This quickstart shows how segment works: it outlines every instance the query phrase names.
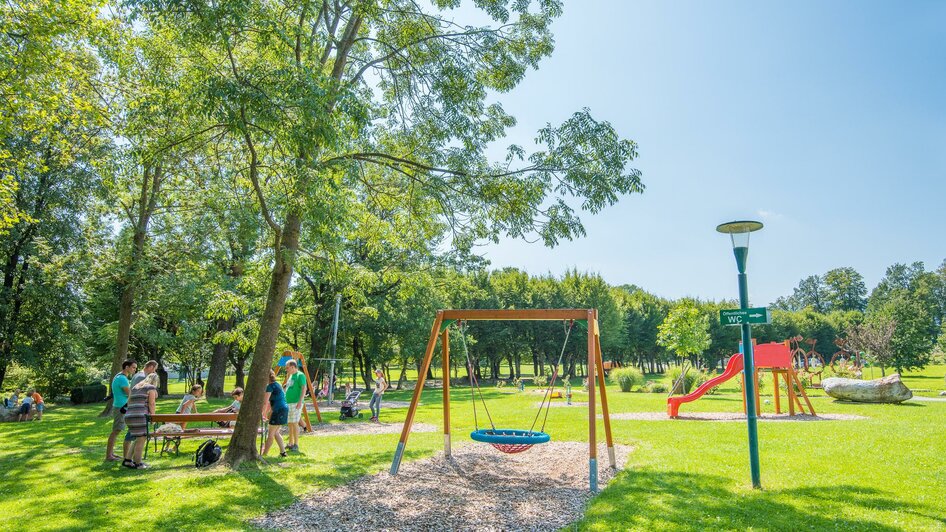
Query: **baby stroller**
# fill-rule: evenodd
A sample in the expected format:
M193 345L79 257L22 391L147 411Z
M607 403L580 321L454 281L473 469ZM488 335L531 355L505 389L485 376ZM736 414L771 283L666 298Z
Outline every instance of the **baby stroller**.
M362 419L363 415L358 407L358 401L361 394L362 390L355 389L347 395L346 399L342 402L340 410L340 419L351 418L357 417Z

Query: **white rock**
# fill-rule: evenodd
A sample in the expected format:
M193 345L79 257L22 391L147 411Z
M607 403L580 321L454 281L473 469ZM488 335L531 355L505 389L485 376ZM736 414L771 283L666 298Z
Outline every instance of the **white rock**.
M913 397L912 391L901 382L900 375L895 373L889 376L873 380L862 380L833 377L824 379L822 385L826 394L837 399L857 402L876 403L900 403Z

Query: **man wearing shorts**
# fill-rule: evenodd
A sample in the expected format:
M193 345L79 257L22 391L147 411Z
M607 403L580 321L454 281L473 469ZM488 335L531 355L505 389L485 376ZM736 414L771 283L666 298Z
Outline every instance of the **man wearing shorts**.
M113 426L107 442L106 457L106 461L119 461L122 459L114 454L115 443L119 434L125 429L125 410L130 394L130 383L129 378L137 371L137 363L133 360L128 359L122 363L122 371L115 375L111 382ZM124 446L127 446L129 442L124 442ZM127 456L127 448L125 453Z
M304 400L306 384L306 379L304 375L298 371L298 363L294 360L290 360L286 363L287 379L284 385L286 399L289 409L288 420L289 434L287 450L298 452L299 421L304 407Z

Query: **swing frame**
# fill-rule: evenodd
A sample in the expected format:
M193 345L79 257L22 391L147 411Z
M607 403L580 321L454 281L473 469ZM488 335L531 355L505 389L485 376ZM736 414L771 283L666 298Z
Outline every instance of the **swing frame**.
M439 338L442 348L443 386L443 404L444 455L449 458L451 453L449 354L449 325L456 321L556 321L573 320L586 323L588 332L587 353L588 380L589 488L592 493L597 492L596 386L600 394L601 407L610 467L616 468L616 463L607 398L600 342L600 332L597 309L452 309L438 311L434 320L407 416L403 426L390 471L391 476L397 474L411 430L426 378Z

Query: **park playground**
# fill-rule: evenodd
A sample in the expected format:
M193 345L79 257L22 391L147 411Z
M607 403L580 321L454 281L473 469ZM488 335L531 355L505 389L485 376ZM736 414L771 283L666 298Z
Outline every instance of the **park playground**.
M727 413L740 420L743 400L735 378L717 392L685 406L697 420L670 420L666 413L666 394L629 392L609 383L607 389L614 438L622 468L593 499L587 494L587 396L579 379L572 382L574 407L561 400L551 409L546 429L553 441L516 455L506 455L464 436L475 429L467 385L450 388L456 462L478 467L463 474L482 477L468 485L484 491L470 494L468 504L485 506L483 514L502 509L503 524L490 520L475 528L515 529L526 523L549 530L572 523L589 530L693 528L734 529L791 529L802 521L814 529L869 530L942 530L946 521L941 492L946 483L946 446L941 434L946 405L935 393L942 388L946 366L933 366L922 372L906 374L903 380L917 392L914 399L899 405L873 405L836 402L814 388L808 392L819 414L851 416L849 421L759 421L764 490L753 490L748 480L744 422L701 421L698 414ZM156 457L145 475L101 462L101 448L106 429L97 417L100 405L54 406L41 423L5 424L0 432L0 460L7 496L0 505L6 523L29 523L32 530L125 527L228 530L262 526L341 526L366 499L375 502L370 512L355 515L358 523L371 523L372 517L387 516L389 527L421 528L430 523L418 509L437 502L418 497L441 495L450 504L450 497L436 488L438 474L443 474L442 389L430 386L423 391L400 475L389 477L391 462L408 407L391 408L381 427L361 421L341 421L329 415L313 434L301 436L301 453L232 471L223 467L197 471L192 465L197 442L183 442L181 455ZM539 388L527 387L523 392L483 385L482 392L497 423L527 425L542 395ZM557 487L572 504L564 514L516 515L513 497L542 506L534 494L556 494ZM131 492L162 501L154 513L121 511ZM408 405L412 394L407 391L389 391L390 401ZM402 479L411 488L433 483L411 497L397 488ZM158 412L174 411L178 399L159 399ZM762 392L763 410L772 413L771 388ZM646 378L670 385L669 377L657 374ZM209 400L209 406L225 406L226 400Z

